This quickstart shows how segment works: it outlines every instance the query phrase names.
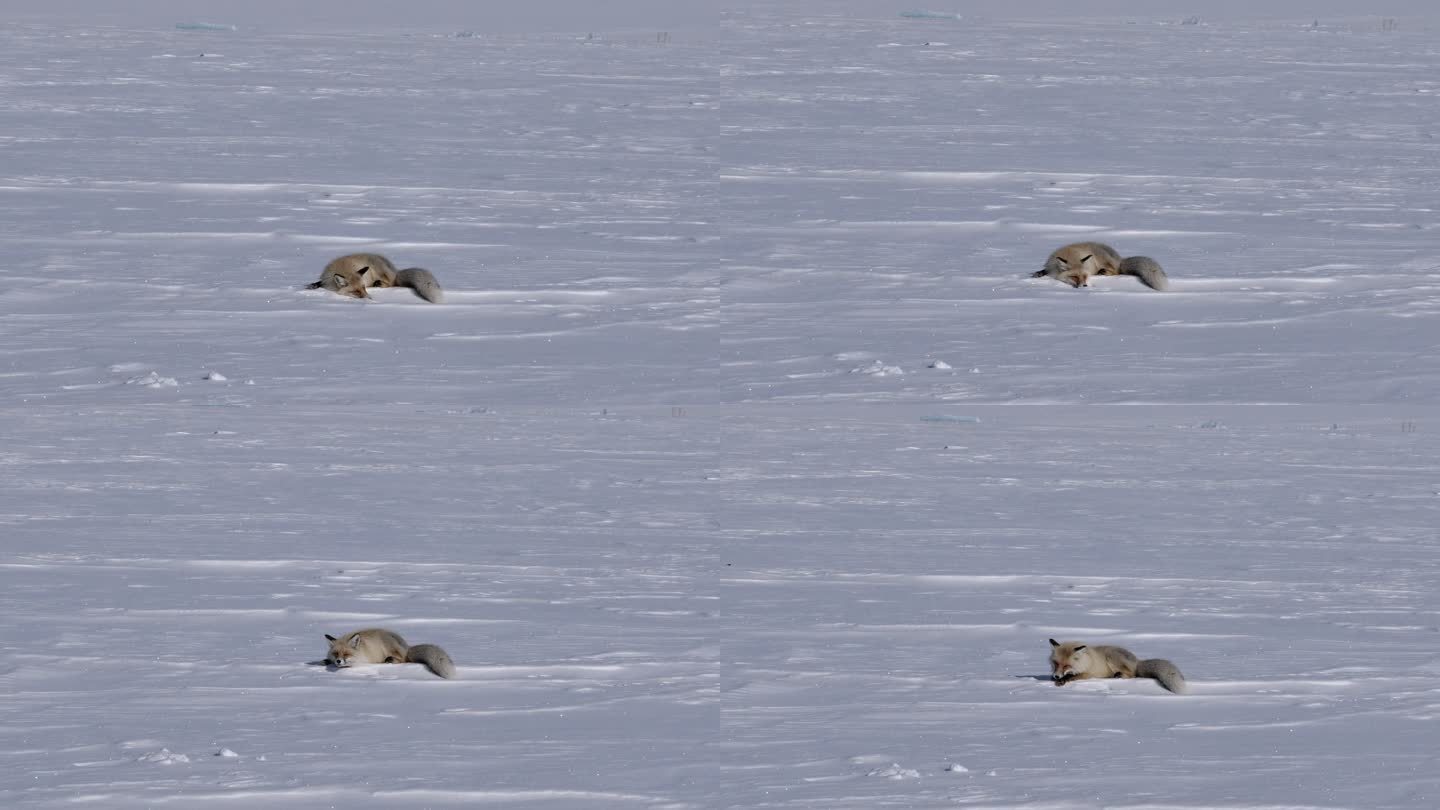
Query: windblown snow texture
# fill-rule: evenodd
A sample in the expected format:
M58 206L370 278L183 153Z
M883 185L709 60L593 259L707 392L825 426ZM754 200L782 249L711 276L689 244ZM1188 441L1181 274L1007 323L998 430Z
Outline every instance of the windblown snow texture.
M265 807L808 808L952 807L1434 808L1440 497L1435 194L1440 53L1424 28L1354 22L1001 21L828 14L737 12L715 36L351 35L8 24L0 34L0 199L7 273L0 291L0 647L0 806L184 807L219 798ZM1143 680L1048 683L1048 637L1088 639L1175 661L1191 682L1185 697ZM447 291L443 307L393 288L366 302L302 289L333 256L363 250L433 270ZM1083 239L1159 259L1173 284L1163 295L1116 277L1080 290L1029 276L1056 245ZM447 649L458 667L453 681L405 664L327 671L323 637L374 625Z

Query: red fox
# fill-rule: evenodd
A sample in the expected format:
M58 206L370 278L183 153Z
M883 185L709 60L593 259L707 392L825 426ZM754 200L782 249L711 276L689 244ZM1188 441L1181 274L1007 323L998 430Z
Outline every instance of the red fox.
M1093 646L1073 641L1061 643L1052 638L1050 660L1053 680L1058 687L1073 680L1095 678L1153 678L1172 693L1183 694L1188 688L1181 671L1170 661L1163 659L1150 659L1140 660L1130 651L1122 647L1099 645Z
M1044 268L1032 274L1032 278L1051 277L1075 287L1086 287L1090 278L1096 276L1133 275L1152 289L1163 291L1169 289L1168 278L1158 262L1148 257L1136 256L1122 259L1116 251L1106 244L1094 242L1082 242L1064 246L1052 252L1046 262Z
M441 303L443 299L443 290L431 272L422 268L408 268L397 271L389 259L379 254L359 253L338 257L327 264L318 281L308 285L306 289L326 289L349 297L371 298L366 289L377 287L408 287L423 299L432 303Z
M325 634L330 647L324 663L337 668L345 668L356 664L421 663L434 674L442 678L453 678L456 671L450 656L439 646L431 644L408 645L400 635L392 631L378 628L371 628L353 632L338 638Z

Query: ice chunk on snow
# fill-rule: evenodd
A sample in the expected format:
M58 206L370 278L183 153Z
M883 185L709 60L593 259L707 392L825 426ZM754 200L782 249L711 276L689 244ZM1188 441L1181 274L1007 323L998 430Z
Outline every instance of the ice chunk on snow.
M137 761L169 765L181 763L187 763L190 761L188 756L183 754L176 754L169 751L168 748L164 748L159 752L143 755Z
M874 376L892 376L903 375L905 372L901 367L893 365L889 365L877 360L865 366L857 367L851 370L851 373L864 374Z
M893 763L887 767L873 770L866 775L874 777L880 777L895 780L913 779L920 778L921 775L918 770L901 767L898 763Z
M178 387L178 379L171 377L164 377L153 371L152 371L147 374L134 377L126 380L124 384L131 385L137 385L154 388Z

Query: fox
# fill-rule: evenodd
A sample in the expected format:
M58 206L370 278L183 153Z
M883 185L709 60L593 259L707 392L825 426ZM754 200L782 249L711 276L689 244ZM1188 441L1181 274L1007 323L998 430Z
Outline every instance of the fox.
M397 271L389 259L379 254L359 253L338 257L327 264L319 280L307 286L306 289L326 289L348 297L369 298L368 288L409 287L421 298L432 303L443 303L443 290L432 273L424 268L412 267Z
M354 631L339 638L324 634L330 646L324 663L337 668L346 668L357 664L420 663L437 676L447 679L454 678L456 671L452 659L441 647L431 644L408 645L400 635L390 630L379 628L371 628Z
M1095 276L1131 275L1136 277L1147 286L1158 291L1169 290L1168 277L1158 262L1149 257L1137 256L1122 259L1116 250L1108 245L1096 242L1081 242L1063 246L1051 253L1042 269L1033 273L1031 278L1050 277L1055 278L1076 288L1088 286L1089 279Z
M1165 659L1138 659L1136 655L1124 647L1099 645L1092 646L1078 641L1057 642L1052 637L1050 659L1053 681L1058 687L1074 680L1096 678L1152 678L1171 693L1184 694L1187 690L1187 682L1176 665Z

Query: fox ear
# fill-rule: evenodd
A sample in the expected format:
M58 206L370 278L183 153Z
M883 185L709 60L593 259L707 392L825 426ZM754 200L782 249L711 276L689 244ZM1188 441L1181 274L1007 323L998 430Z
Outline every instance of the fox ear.
M1075 652L1078 652L1087 648L1087 645L1077 645L1074 649Z
M324 637L330 642L334 642L338 639L326 633Z
M368 265L364 267L360 268L357 272L362 274L369 271L371 269Z
M353 649L358 650L359 643L361 638L357 635L351 637L349 641L349 646Z
M1052 637L1049 641L1049 642L1052 647L1058 647L1059 643L1054 639Z

